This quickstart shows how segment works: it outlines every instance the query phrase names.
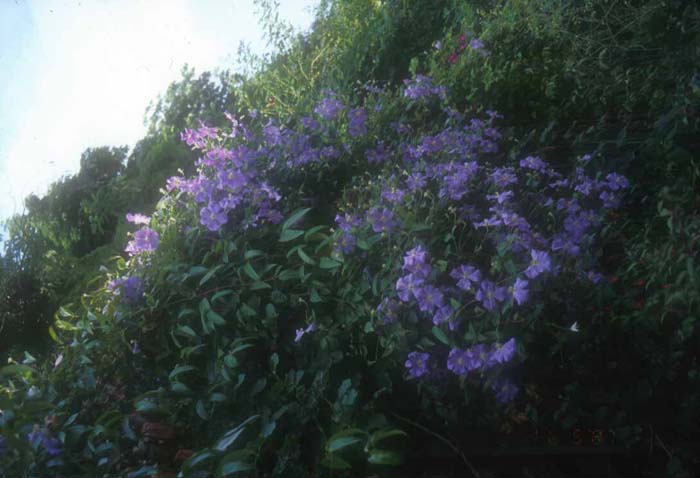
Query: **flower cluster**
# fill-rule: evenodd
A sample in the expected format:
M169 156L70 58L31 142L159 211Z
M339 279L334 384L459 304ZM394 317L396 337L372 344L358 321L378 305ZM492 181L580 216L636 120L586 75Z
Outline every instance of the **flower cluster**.
M468 372L481 370L485 371L495 366L509 362L514 357L516 350L516 343L514 338L512 338L500 346L481 344L476 344L464 350L453 348L450 352L447 361L447 368L454 373L462 376L467 374Z
M480 38L474 38L467 44L467 34L462 34L458 39L458 45L453 52L449 55L447 60L450 65L453 65L457 63L460 57L467 49L467 47L473 51L482 55L483 56L489 56L490 52L485 47L485 43Z
M45 430L35 427L35 429L27 435L27 440L34 450L38 450L39 448L43 448L49 456L61 456L64 452L64 447L63 443L59 438L49 435Z
M135 224L146 225L150 224L151 217L138 213L128 213L126 216L126 220L131 223Z
M334 120L347 108L343 102L341 101L336 93L331 91L326 91L325 96L319 103L314 110L315 113L325 120L330 121Z
M144 253L156 251L160 243L160 238L158 233L154 230L148 227L144 227L134 233L134 236L132 240L128 242L125 251L131 256L135 256Z
M414 79L408 80L404 80L405 87L404 94L407 98L414 101L422 99L428 99L431 97L437 97L442 100L445 99L447 91L445 87L435 85L430 77L418 74Z
M263 179L259 166L260 144L263 139L253 133L247 126L231 117L231 133L223 134L219 129L203 127L200 130L183 135L183 139L193 148L202 150L203 156L197 161L198 173L194 178L173 177L168 180L166 188L169 191L181 191L191 196L200 206L200 222L211 231L218 231L231 220L233 214L248 209L252 209L252 214L240 219L243 228L252 227L264 222L275 224L281 221L282 217L277 205L282 196ZM271 123L264 130L264 139L271 144L282 141L284 132ZM225 145L230 138L238 139L233 147Z
M121 277L110 281L107 285L107 289L115 296L120 296L124 298L128 304L136 304L143 296L145 289L143 281L140 277L132 275L128 277Z
M400 316L424 317L431 327L445 328L464 346L451 349L445 369L460 375L473 370L485 371L511 360L515 351L513 339L498 348L458 337L466 327L466 318L477 318L478 322L469 322L469 326L488 333L499 324L507 324L514 313L535 313L536 307L530 307L535 291L545 290L553 278L566 274L574 280L598 282L601 276L595 269L594 241L609 210L617 206L629 182L618 173L590 176L584 169L589 161L583 161L569 174L556 170L540 156L526 155L513 164L504 163L500 158L502 134L496 125L502 116L489 110L484 118L469 118L445 106L446 122L430 121L427 130L420 130L421 124L396 124L396 138L384 137L365 151L367 162L383 169L378 181L367 182L365 189L353 193L336 219L335 247L338 254L355 255L359 243L367 244L374 233L386 238L415 237L412 229L418 219L430 226L440 219L455 226L447 240L459 233L460 246L442 254L427 243L408 245L404 251L401 271L396 275L391 289L385 290L375 313L384 325L404 327ZM403 95L413 101L435 97L446 98L446 91L424 76L418 75L407 82ZM410 377L418 378L440 365L429 357L441 355L422 351L411 353L406 364ZM499 399L513 398L518 387L504 379L488 380ZM483 43L472 40L472 50L483 49Z

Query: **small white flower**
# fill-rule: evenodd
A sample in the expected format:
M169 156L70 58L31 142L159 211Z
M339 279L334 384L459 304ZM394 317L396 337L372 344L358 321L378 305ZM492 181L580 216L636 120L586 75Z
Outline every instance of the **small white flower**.
M571 330L573 332L579 332L578 324L579 323L575 322L570 326L569 330Z

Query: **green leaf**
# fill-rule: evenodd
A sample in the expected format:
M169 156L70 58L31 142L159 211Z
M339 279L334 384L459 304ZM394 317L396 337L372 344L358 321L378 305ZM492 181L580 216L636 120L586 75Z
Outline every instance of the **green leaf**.
M335 452L346 447L359 443L363 441L361 438L357 437L349 436L345 436L347 437L332 438L328 441L327 450L331 453Z
M300 246L297 250L297 254L298 254L302 261L310 265L316 265L316 261L306 254L303 249Z
M333 259L326 257L322 257L320 263L320 267L323 269L333 269L341 266L342 264L339 262Z
M203 464L215 457L218 456L218 453L210 449L205 449L193 455L183 463L182 468L183 473L184 472L185 476L192 471L193 471L198 467Z
M136 442L138 441L138 438L133 430L130 425L129 421L129 417L124 417L122 421L122 433L130 440ZM65 424L64 427L65 429Z
M293 240L304 234L304 231L302 230L286 229L288 230L283 230L281 235L280 236L279 242L288 242Z
M204 420L208 420L209 416L202 401L203 400L198 400L196 404L195 409L198 415Z
M27 365L17 364L11 364L0 368L0 375L28 375L32 373L33 369Z
M326 228L326 226L320 225L319 226L315 226L305 232L304 239L307 241L314 235L318 233L322 230ZM328 237L324 234L318 234L322 237L325 238Z
M385 465L394 466L402 464L404 460L403 455L396 452L391 451L379 450L372 450L369 455L368 460L369 463L379 465Z
M259 281L260 277L254 269L250 263L246 263L244 267L243 266L243 270L246 274L250 278L254 281Z
M176 334L181 335L187 336L192 338L196 338L196 334L194 330L190 327L186 325L181 325L183 326L178 326L176 330L175 331Z
M259 415L255 415L250 417L244 421L236 427L228 431L216 444L215 449L219 451L224 452L230 447L243 432L246 426L259 418Z
M190 278L205 274L209 271L209 268L202 266L192 266L186 275L186 278Z
M59 337L58 336L53 326L49 326L49 329L48 329L50 337L55 341L55 342L60 343Z
M157 466L144 466L135 471L131 472L127 474L127 478L138 478L154 476L159 472Z
M245 252L244 257L247 260L260 256L264 256L265 254L263 251L259 250L249 250Z
M305 208L295 211L282 225L282 230L284 231L288 229L292 226L311 210L311 208Z
M180 365L182 366L177 366L173 369L169 375L169 380L172 380L171 381L179 375L187 372L196 370L197 369L193 366L189 365Z
M272 303L268 303L265 308L265 313L267 318L269 319L273 319L277 317L278 315L276 309Z
M225 289L216 293L212 296L211 301L212 303L217 301L219 299L228 295L230 295L234 293L234 291L230 289Z
M186 394L190 392L190 389L184 383L178 382L173 382L171 385L171 390L176 393L182 394Z
M271 289L272 287L267 283L263 281L257 281L252 284L251 285L250 289L252 290Z
M221 326L226 324L226 322L224 318L214 311L210 309L207 313L207 319L212 323L215 325Z
M220 266L217 266L205 274L200 281L199 284L201 286L203 285L211 279L218 270Z
M393 437L400 437L407 438L408 434L402 430L396 429L392 429L390 430L381 430L373 433L370 438L370 446L373 446L383 440Z
M323 302L323 300L315 288L312 288L310 292L310 299L312 303L318 303Z
M357 429L349 429L337 433L330 437L326 443L326 449L329 453L333 453L339 450L363 441L366 434L363 430Z
M251 458L253 457L253 453L248 450L238 450L227 454L221 460L217 469L216 476L218 478L225 478L231 476L237 475L238 473L248 471L254 469L254 464L250 462Z
M350 464L339 456L331 454L326 456L321 462L321 465L331 469L342 470L347 470L352 468Z
M439 328L435 325L432 329L432 334L441 342L446 345L450 345L450 343L449 339L443 330Z

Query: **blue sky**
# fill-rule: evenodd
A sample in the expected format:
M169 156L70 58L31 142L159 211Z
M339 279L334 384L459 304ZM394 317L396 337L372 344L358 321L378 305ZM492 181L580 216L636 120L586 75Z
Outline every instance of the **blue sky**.
M187 63L199 72L216 68L234 68L236 61L236 53L241 41L248 43L255 52L262 52L266 49L253 0L0 0L0 221L22 211L22 199L30 193L43 194L50 183L63 175L77 172L81 152L89 147L105 145L132 145L146 133L143 121L145 109L173 81L179 79L181 67ZM281 0L280 16L301 30L309 27L316 0Z

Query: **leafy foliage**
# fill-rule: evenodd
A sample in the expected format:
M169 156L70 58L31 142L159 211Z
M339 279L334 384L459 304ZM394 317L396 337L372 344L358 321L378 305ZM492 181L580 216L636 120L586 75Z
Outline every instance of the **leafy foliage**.
M60 181L45 198L29 198L26 215L13 218L0 273L3 326L20 338L31 328L48 326L53 348L10 351L9 364L0 370L0 465L7 476L390 476L406 476L433 457L450 452L466 473L477 474L469 455L495 437L503 445L582 444L586 430L597 429L590 441L627 447L659 442L668 454L650 466L627 463L640 477L665 471L683 477L699 464L685 444L698 438L700 388L698 311L698 83L698 7L676 1L588 1L398 2L322 1L311 33L297 37L274 21L267 26L279 53L253 65L247 77L196 75L188 69L151 111L151 131L124 162L126 150L102 148L85 152L78 176ZM273 2L261 2L263 11L274 12Z

